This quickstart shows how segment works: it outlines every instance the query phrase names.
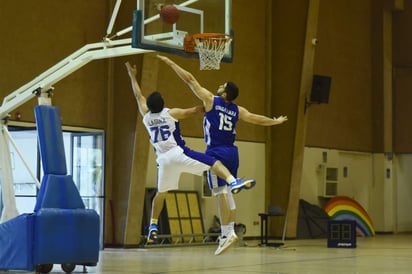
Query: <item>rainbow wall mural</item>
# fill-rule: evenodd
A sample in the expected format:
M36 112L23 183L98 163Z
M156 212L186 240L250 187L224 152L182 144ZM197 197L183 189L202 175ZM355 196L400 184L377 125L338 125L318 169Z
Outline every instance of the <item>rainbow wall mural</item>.
M372 221L368 214L361 205L350 197L342 196L336 196L329 200L324 207L325 212L334 220L352 220L356 221L357 227L356 226L357 234L366 237L374 236L375 232Z

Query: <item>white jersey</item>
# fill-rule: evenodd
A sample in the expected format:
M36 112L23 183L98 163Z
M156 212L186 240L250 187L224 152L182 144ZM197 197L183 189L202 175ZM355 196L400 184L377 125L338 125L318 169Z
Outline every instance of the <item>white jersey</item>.
M149 112L144 115L143 122L149 132L150 140L156 151L158 167L158 191L161 192L178 189L179 180L181 173L189 173L202 176L204 171L209 170L212 165L216 162L216 159L206 154L194 151L185 146L183 139L180 134L179 122L169 114L169 109L165 108L159 113L153 113Z
M144 115L143 120L144 125L145 125L150 137L150 141L154 147L157 154L164 153L177 146L184 147L185 143L180 133L179 121L172 117L169 113L169 108L164 108L161 112L157 113L153 113L149 112Z

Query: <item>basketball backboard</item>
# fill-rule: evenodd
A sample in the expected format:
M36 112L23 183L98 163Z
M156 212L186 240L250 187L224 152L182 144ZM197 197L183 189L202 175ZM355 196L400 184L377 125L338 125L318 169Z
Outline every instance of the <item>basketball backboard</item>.
M230 35L232 38L232 44L225 50L222 62L232 62L233 54L233 32L231 28L231 0L146 0L137 0L137 10L135 10L133 15L132 38L132 47L137 48L150 49L158 51L170 53L187 57L199 58L196 47L194 53L185 52L184 47L184 40L187 35L191 36L200 33L216 33ZM167 24L162 21L159 14L162 7L168 4L173 4L179 11L179 20L174 24Z

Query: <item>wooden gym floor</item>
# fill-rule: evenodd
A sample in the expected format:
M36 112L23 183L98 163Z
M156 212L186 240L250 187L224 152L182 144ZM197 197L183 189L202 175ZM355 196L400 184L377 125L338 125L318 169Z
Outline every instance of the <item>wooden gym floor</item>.
M368 238L357 237L357 248L327 248L327 239L299 240L286 240L284 247L280 249L272 247L260 247L257 241L245 241L231 248L225 253L219 256L213 255L217 245L167 247L121 249L107 248L101 251L99 264L95 267L89 267L85 270L89 273L104 273L110 274L125 273L142 274L179 273L196 274L215 273L219 274L242 273L315 273L319 274L326 273L412 273L412 234L399 234L397 235L378 235ZM64 273L58 265L54 265L52 273ZM73 273L83 273L84 268L78 265ZM16 271L1 272L0 273L28 273Z

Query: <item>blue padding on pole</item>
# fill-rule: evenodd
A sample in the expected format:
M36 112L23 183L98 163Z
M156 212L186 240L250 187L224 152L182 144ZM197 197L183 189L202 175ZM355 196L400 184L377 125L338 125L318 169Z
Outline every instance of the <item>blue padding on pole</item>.
M60 174L62 175L67 174L67 170L64 147L62 129L59 110L57 107L44 105L35 106L35 114L37 126L39 144L44 174Z
M94 210L82 209L69 210L65 209L49 208L42 208L37 214L35 221L34 244L34 256L33 261L35 265L40 264L47 264L51 263L56 264L66 263L83 264L97 264L99 256L99 216Z
M34 267L32 259L33 245L33 234L34 214L22 214L4 223L0 224L0 270L22 270L33 271Z
M73 209L84 209L85 206L81 198L80 194L73 181L72 176L68 175L60 175L46 174L43 178L34 211L37 212L42 208L50 208Z

